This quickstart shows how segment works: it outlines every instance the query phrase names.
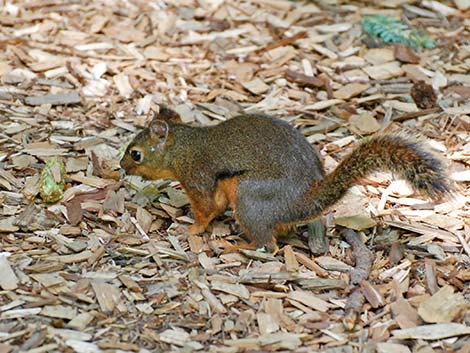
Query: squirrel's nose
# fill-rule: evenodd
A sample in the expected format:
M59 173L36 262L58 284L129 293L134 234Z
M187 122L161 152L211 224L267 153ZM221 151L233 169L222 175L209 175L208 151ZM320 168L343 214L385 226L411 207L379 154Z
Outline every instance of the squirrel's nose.
M125 178L127 174L125 169L124 168L120 168L119 172L120 176L121 179Z

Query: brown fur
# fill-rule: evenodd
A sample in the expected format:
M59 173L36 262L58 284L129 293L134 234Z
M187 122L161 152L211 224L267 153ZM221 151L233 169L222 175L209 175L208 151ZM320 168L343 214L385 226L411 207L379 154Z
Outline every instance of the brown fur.
M277 250L276 237L284 233L295 224L317 217L327 208L339 200L350 187L372 172L380 170L389 170L408 180L413 188L434 199L439 199L451 190L442 162L412 137L400 134L375 136L363 142L330 174L325 176L318 154L300 133L282 120L262 114L244 114L212 127L193 127L175 122L175 113L167 109L131 142L120 164L128 173L141 175L149 179L172 178L179 180L189 197L194 212L195 222L188 230L193 234L202 232L212 220L229 206L234 209L235 217L247 237L252 241L251 246L257 248L264 247L271 252ZM142 153L138 162L133 160L132 151Z
M206 195L194 194L190 191L187 192L195 217L195 223L188 228L190 234L198 234L204 231L212 220L227 209L228 206L235 210L236 204L236 195L238 187L238 177L233 177L228 179L224 179L218 182L217 188L212 196Z

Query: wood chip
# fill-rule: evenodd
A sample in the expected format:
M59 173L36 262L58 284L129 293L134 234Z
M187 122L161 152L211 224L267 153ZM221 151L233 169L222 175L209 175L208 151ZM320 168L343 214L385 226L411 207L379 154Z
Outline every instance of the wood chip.
M382 342L377 344L377 353L397 352L398 353L411 353L410 349L405 345L396 343Z
M462 294L463 293L452 293L454 292L453 288L449 286L445 286L431 297L421 303L418 309L419 316L426 322L431 323L451 322L456 318L462 314L467 308L467 304Z
M377 308L384 305L384 299L383 297L371 283L365 280L364 280L360 282L360 284L361 288L364 295L367 300L372 306L373 308Z
M78 91L72 91L68 93L52 94L43 96L29 97L25 97L25 103L29 105L36 106L46 104L55 105L76 104L82 102Z
M269 86L264 83L261 79L257 78L253 80L248 82L242 82L242 85L248 90L254 94L257 95L267 92L269 90Z
M350 119L350 130L355 133L362 135L369 135L376 132L380 131L381 125L377 121L375 117L368 113L364 113L359 115L353 115Z
M91 283L97 299L102 311L106 313L111 313L114 309L117 303L119 295L116 293L116 289L111 285L102 281L98 280L93 280Z
M325 312L327 311L329 307L328 303L308 292L299 290L297 290L289 293L288 298L295 300L315 310L317 310L321 312Z
M413 339L434 340L451 337L470 334L470 327L462 324L454 323L442 323L440 324L436 324L424 325L414 328L405 329L399 330L393 330L392 332L395 338L400 339Z
M184 346L185 343L189 341L189 334L184 331L185 330L174 328L176 329L170 329L166 330L159 334L159 339L163 342L174 345L179 346Z
M7 258L4 254L0 254L0 287L4 290L14 290L18 288L18 284L19 280L15 274Z
M398 62L395 61L393 62L362 68L372 79L379 80L384 80L399 76L403 74L403 72Z
M339 99L332 99L328 100L322 101L312 104L308 105L303 108L306 110L312 110L314 111L319 110L323 110L330 107L344 102L343 100Z
M372 218L361 215L357 215L353 216L339 217L335 218L335 222L336 224L341 226L359 231L373 227L377 224Z
M58 305L56 306L44 306L42 310L41 311L41 315L56 318L58 318L70 320L74 318L77 314L77 310L69 306L62 306Z
M334 98L341 99L349 99L358 95L367 90L367 89L371 86L367 84L355 83L351 83L344 86L338 90L333 93Z
M63 263L76 263L86 261L94 254L90 251L86 250L80 253L68 255L55 256L51 256L48 260L57 261Z
M243 299L248 299L249 297L249 292L245 286L241 284L234 284L218 281L212 281L211 284L212 289L215 290L221 291L227 293L232 294Z

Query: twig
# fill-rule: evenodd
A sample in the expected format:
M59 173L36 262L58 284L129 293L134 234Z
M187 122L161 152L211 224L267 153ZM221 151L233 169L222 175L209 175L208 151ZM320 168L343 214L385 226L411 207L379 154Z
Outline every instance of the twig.
M443 110L439 107L434 107L436 108L425 109L415 112L404 113L404 114L397 116L391 119L394 121L400 122L426 115L439 112Z
M350 229L339 227L340 231L343 236L353 249L353 253L356 261L356 266L351 272L351 283L356 284L368 278L369 273L374 259L373 253L364 245L356 232Z
M271 50L276 48L279 47L288 45L298 40L299 39L304 38L308 35L305 31L301 31L290 37L286 37L280 40L274 42L256 51L257 54Z
M345 317L343 321L344 326L349 330L353 329L357 321L358 314L361 312L365 299L361 289L357 288L350 294L346 303L345 308Z

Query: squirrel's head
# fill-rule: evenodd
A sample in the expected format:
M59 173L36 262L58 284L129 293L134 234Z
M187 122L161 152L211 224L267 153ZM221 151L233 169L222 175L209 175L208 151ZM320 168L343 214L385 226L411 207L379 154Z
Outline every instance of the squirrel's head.
M166 146L169 136L171 122L179 119L179 115L175 112L161 105L158 115L153 118L148 127L141 131L128 146L120 163L122 169L129 175L140 175L147 179L154 179L172 177L164 166L164 159L166 150Z

